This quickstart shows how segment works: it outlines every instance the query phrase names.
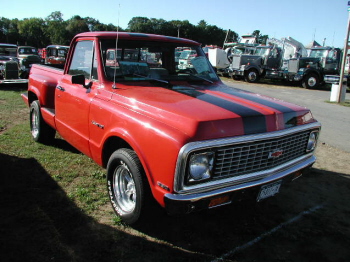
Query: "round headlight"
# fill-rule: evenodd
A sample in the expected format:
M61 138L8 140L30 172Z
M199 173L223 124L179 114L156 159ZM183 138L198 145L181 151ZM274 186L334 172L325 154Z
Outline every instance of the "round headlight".
M193 155L190 157L189 168L189 182L194 181L198 181L207 179L211 177L211 173L213 165L214 158L214 154L212 153L203 153L201 154L197 154Z
M315 132L311 132L309 138L306 151L309 152L313 151L315 149L317 142L317 134L319 133Z

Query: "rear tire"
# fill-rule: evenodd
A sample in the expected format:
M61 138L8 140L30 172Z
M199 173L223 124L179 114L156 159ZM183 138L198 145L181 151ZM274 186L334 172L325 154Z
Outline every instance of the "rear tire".
M111 203L115 212L125 223L130 225L136 223L145 212L145 204L146 194L145 186L147 186L147 181L144 181L145 175L140 161L135 152L129 149L123 148L115 151L111 156L108 162L107 169L107 186Z
M38 100L36 100L31 103L30 110L30 127L32 136L34 140L34 141L39 142L45 144L49 144L53 142L55 135L56 131L45 122L42 117L40 108L40 104Z

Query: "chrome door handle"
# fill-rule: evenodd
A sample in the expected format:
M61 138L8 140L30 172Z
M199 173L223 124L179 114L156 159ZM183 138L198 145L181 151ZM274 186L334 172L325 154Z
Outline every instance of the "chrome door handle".
M61 91L65 91L65 89L63 87L59 86L56 87L56 88Z

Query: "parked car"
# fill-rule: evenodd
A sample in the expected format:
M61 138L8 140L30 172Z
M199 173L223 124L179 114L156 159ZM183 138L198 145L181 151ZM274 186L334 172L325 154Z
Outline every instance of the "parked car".
M50 45L46 47L45 56L45 64L63 64L66 62L66 58L69 50L69 46L55 45Z
M41 58L39 55L38 50L37 48L30 46L18 46L17 51L17 57L19 61L20 71L20 77L23 78L28 78L30 69L33 63L34 64L40 64L42 63Z
M17 57L17 45L12 44L0 43L0 84L11 83L25 83L28 81L25 79L21 79L19 78L20 70L19 65L19 61Z

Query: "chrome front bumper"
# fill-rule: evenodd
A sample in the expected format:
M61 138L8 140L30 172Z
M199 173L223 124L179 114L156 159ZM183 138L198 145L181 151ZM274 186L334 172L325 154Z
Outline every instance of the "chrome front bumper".
M283 184L291 181L299 177L303 171L311 167L317 159L313 154L300 158L298 162L293 161L293 164L268 170L265 172L266 176L257 180L247 182L239 184L227 185L224 187L205 192L190 194L165 194L165 203L167 212L172 215L177 214L189 213L191 212L210 208L216 206L210 206L210 201L216 198L225 196L228 199L227 204L242 199L241 194L247 195L248 191L254 198L263 185L271 183L275 181L282 180L282 191L283 189Z

